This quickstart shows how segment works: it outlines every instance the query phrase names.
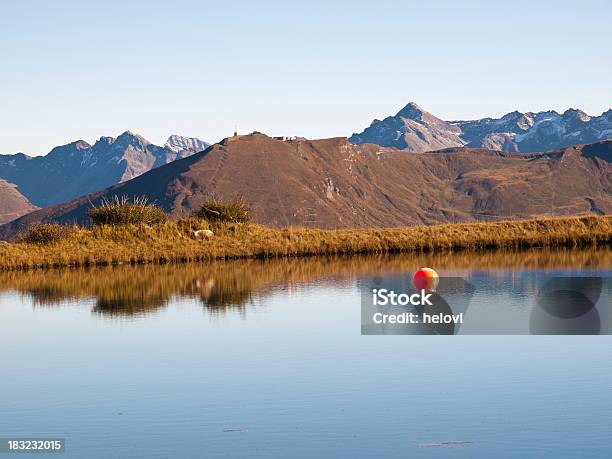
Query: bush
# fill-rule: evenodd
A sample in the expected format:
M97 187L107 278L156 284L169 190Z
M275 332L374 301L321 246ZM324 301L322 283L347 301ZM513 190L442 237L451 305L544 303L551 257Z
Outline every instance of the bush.
M196 212L195 216L202 219L205 219L211 222L246 223L248 223L251 219L251 214L249 206L241 199L235 199L231 201L224 201L217 199L210 199L201 206L200 210Z
M163 209L147 202L146 197L134 198L132 202L126 197L119 198L116 196L110 200L104 199L98 207L92 207L88 212L88 216L91 218L94 225L110 225L114 226L132 224L141 224L152 225L162 223L167 220L167 216Z
M39 224L30 228L28 233L22 240L23 242L35 244L49 244L69 237L74 233L75 229L73 226L69 226L57 224Z

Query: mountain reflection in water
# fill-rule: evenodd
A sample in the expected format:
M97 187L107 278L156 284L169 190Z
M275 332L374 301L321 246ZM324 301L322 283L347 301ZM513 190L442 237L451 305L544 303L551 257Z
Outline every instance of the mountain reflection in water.
M296 258L262 260L223 261L205 264L150 265L109 267L105 268L17 271L0 273L0 291L12 290L30 296L36 306L58 306L62 303L94 298L93 312L110 316L141 316L163 308L174 298L189 298L199 300L210 314L218 314L230 309L242 311L252 302L254 295L262 297L279 289L287 290L316 280L320 284L328 283L338 287L360 275L395 272L410 272L421 266L430 266L441 272L470 273L488 272L489 277L497 270L531 269L544 270L567 269L610 269L612 258L612 250L604 248L595 250L545 250L443 253L433 254L407 254L368 256Z

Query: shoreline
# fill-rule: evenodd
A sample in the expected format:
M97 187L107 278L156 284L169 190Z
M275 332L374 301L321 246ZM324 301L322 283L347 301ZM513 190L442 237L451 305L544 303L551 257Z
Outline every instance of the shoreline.
M47 244L18 242L0 244L0 270L21 270L43 268L79 267L131 264L153 264L200 262L229 259L268 258L363 254L443 252L448 251L486 251L500 249L609 246L612 241L612 216L583 216L579 217L561 217L479 223L465 223L389 228L342 229L334 230L299 228L272 228L254 224L243 225L237 224L210 225L206 222L190 222L189 227L174 221L152 226L136 225L75 228L72 234L64 239ZM214 236L207 239L193 239L193 230L213 229Z

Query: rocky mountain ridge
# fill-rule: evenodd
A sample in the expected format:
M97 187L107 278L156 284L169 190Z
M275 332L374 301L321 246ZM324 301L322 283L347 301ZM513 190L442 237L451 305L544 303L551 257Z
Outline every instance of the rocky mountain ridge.
M363 132L353 134L348 140L356 144L370 143L417 152L429 151L453 147L488 148L486 149L513 152L535 152L567 147L571 145L591 143L612 138L612 110L607 111L598 116L593 117L580 110L570 108L561 114L555 111L529 112L523 113L515 111L498 118L486 118L475 120L443 121L411 102L394 116L390 116L382 120L375 120Z
M34 206L43 207L60 203L134 178L152 169L189 156L208 147L207 143L195 138L172 135L164 146L156 146L137 134L127 131L116 137L102 137L92 145L82 140L53 148L46 156L31 157L22 153L7 155L0 155L0 178L11 185Z

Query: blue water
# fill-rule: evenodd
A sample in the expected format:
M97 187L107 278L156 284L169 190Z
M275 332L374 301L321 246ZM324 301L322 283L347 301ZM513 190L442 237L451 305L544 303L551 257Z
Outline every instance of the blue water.
M359 275L345 275L290 284L281 280L265 288L254 290L243 306L211 311L201 299L175 294L165 306L137 315L105 315L93 311L97 298L68 297L46 304L26 292L9 289L0 294L0 437L25 436L66 438L66 453L60 457L114 458L193 457L280 457L567 458L610 457L612 397L612 337L600 336L360 336ZM507 295L497 291L497 300L515 306L510 287ZM423 445L447 441L473 441L455 447ZM519 268L501 272L511 278L531 272Z

